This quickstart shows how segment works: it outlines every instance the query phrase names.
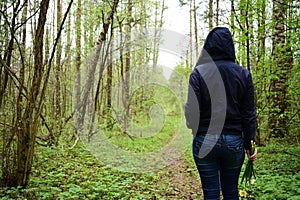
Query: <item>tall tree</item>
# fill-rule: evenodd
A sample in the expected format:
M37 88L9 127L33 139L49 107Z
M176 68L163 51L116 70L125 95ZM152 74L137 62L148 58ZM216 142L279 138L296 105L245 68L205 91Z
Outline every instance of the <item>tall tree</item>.
M55 73L55 81L56 79L55 86L55 122L56 120L55 127L56 125L55 130L56 135L53 142L56 146L58 143L58 141L61 134L62 124L62 117L61 98L61 59L62 49L61 38L58 38L57 45L56 57L56 61L55 66L56 64ZM60 30L60 26L62 21L62 4L61 0L57 0L57 23L56 21L57 27L56 25L57 34Z
M213 27L213 0L209 0L209 8L208 15L209 25L209 29L210 31Z
M219 11L220 13L219 4L219 0L216 0L216 26L219 26Z
M194 25L194 29L195 45L195 50L197 57L199 53L198 45L199 47L198 40L198 32L197 17L197 11L196 0L193 0L193 15Z
M81 6L82 6L81 0L78 0L77 4L76 19L75 25L76 37L76 56L75 60L76 72L76 80L75 89L76 109L79 110L81 105L81 62L81 31L82 33L81 28L81 14L82 10ZM79 118L76 121L77 124L76 125L77 131L82 125L82 123L81 116L75 116Z
M101 52L105 46L105 42L107 41L107 34L112 23L115 12L116 13L119 0L114 0L111 6L110 10L107 15L103 21L102 29L99 36L96 46L95 46L87 73L86 81L83 90L82 99L81 97L79 101L77 98L78 103L77 104L78 119L77 117L76 121L77 125L77 129L81 129L83 124L88 106L87 104L90 96L91 91L92 91L95 80L95 76L96 68L97 67ZM99 78L98 82L100 82L101 81L105 65L101 65L99 71ZM95 106L93 109L96 110Z
M131 58L131 45L132 29L132 25L133 21L132 14L133 3L132 0L128 0L127 5L126 27L125 32L126 30L125 37L125 67L124 86L124 101L123 99L125 111L124 120L124 124L123 131L126 132L128 127L129 116L130 98L130 78Z
M287 17L288 4L288 0L273 0L273 17L275 25L274 34L272 41L273 45L272 54L274 62L274 67L272 70L275 76L273 76L272 81L271 90L271 94L273 101L273 105L270 111L269 125L271 132L271 137L283 137L288 133L288 129L286 125L288 121L287 111L289 106L287 99L288 99L287 90L288 92L288 79L290 70L291 60L291 55L292 57L289 41L287 37L286 27L286 23L285 21Z
M22 117L22 121L17 123L15 129L17 132L18 137L17 150L17 165L15 170L16 178L16 182L14 182L14 186L27 186L32 165L35 144L35 140L38 127L38 123L37 119L39 118L41 112L40 107L40 103L38 96L40 95L44 69L43 51L44 27L46 22L46 18L49 5L49 0L42 0L40 6L40 11L36 34L33 46L34 60L34 78L31 84L31 88L28 95L28 99Z
M257 119L257 131L256 140L260 145L261 143L261 131L262 129L260 125L261 124L265 121L263 114L266 107L267 101L265 97L268 92L268 80L267 82L268 76L268 70L267 72L268 67L266 65L267 60L266 57L266 6L267 0L258 0L257 3L256 9L256 13L259 13L257 17L257 23L258 30L257 28L258 47L256 50L256 59L255 64L256 62L255 72L256 76L260 81L260 83L256 83L255 98L255 103L258 109L257 116L256 121ZM255 44L252 45L255 46Z

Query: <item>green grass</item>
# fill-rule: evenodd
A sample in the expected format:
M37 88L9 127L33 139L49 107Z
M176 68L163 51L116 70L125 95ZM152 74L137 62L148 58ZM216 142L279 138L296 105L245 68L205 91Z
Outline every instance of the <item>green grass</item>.
M17 188L0 188L0 198L3 199L71 199L160 199L202 199L201 192L201 187L199 182L194 181L199 179L191 154L190 149L183 154L183 162L178 166L175 164L159 170L145 173L132 173L119 171L104 165L86 150L82 143L78 143L78 145L72 150L61 148L64 146L54 147L47 147L37 146L34 160L35 160L29 185L27 189ZM272 200L293 200L300 199L300 178L299 145L271 141L264 147L258 147L259 153L258 159L255 163L255 168L257 172L257 178L254 184L246 187L247 197L243 199ZM171 129L174 124L170 124L166 131ZM138 145L144 145L149 140L146 140ZM165 140L170 136L166 133ZM239 189L245 189L243 184Z
M111 143L123 149L125 149L132 152L150 152L155 151L160 149L165 145L167 140L168 141L172 139L172 138L176 133L179 129L180 123L181 123L179 118L178 120L178 116L166 116L164 124L162 128L162 129L157 132L153 133L153 136L150 137L142 135L130 138L125 134L119 132L121 131L107 132L105 133L108 138L110 138ZM147 130L150 131L151 133L151 130ZM127 133L130 134L132 133ZM181 133L184 134L186 133Z
M28 189L15 188L11 189L3 187L0 191L0 198L3 199L66 199L151 199L169 199L166 195L172 193L171 180L174 177L169 177L170 170L166 169L145 173L131 173L118 171L104 166L96 159L85 150L81 144L72 150L63 150L59 148L38 147L36 151L35 161ZM191 164L191 156L187 153L184 158ZM175 199L182 199L181 194L177 196L171 196Z
M155 174L148 173L146 174L136 174L120 172L106 167L104 166L84 149L80 143L76 148L70 151L57 148L38 147L36 151L35 164L33 168L29 189L18 190L16 189L11 190L3 189L1 191L3 199L12 199L25 197L31 199L117 199L129 199L130 196L134 196L138 199L141 198L150 197L154 195L160 196L152 191L156 189L155 183L159 177L159 173Z
M247 195L246 199L271 200L271 199L282 200L288 199L289 200L300 199L300 153L299 155L300 149L299 145L295 144L289 144L285 142L272 141L274 142L269 142L266 146L258 148L258 158L254 166L258 175L254 184L246 187ZM244 189L244 184L240 185L240 189ZM245 168L246 161L244 165Z

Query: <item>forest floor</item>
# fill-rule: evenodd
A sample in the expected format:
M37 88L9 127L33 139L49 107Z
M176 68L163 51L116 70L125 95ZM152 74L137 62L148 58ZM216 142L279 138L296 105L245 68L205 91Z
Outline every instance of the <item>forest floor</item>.
M160 180L161 184L169 184L172 189L169 193L167 191L165 194L166 197L180 197L183 199L197 199L202 195L200 179L194 174L198 173L195 168L194 166L191 166L187 164L186 160L182 159L180 159L180 160L173 164L167 167L166 173L162 176Z
M0 188L0 199L5 200L11 199L26 200L45 199L49 200L56 199L62 200L101 199L121 199L128 200L134 199L139 200L148 199L152 200L199 199L203 199L199 177L190 151L188 150L179 160L160 170L144 173L130 173L117 170L104 165L87 151L83 145L79 144L72 150L60 147L49 147L37 146L34 160L35 160L28 188ZM252 199L265 200L273 199L280 200L300 200L300 166L299 159L300 145L293 143L269 142L267 145L258 147L259 155L258 159L255 163L255 167L257 174L257 178L254 185L249 185L239 184L240 190L245 190L247 194L243 199L254 200ZM243 172L245 165L245 161L242 171Z

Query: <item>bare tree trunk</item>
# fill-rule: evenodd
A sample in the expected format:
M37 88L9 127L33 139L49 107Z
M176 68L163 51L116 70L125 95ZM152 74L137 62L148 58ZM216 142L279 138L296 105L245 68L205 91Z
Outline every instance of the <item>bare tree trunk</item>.
M249 71L251 70L250 65L251 67L250 62L250 35L249 37L250 33L251 29L250 31L249 17L252 17L250 16L249 15L249 5L250 4L246 3L246 12L245 16L246 22L245 20L246 30L243 32L245 32L246 44L246 59L247 63L246 67Z
M261 66L260 69L264 74L267 74L266 67L263 66L265 62L265 58L266 46L265 47L266 39L266 30L265 26L266 16L266 0L261 0L259 1L258 2L257 9L256 13L261 13L258 18L258 43L257 58L256 62L258 67ZM260 89L256 89L255 92L255 104L256 104L258 108L262 108L264 106L258 101L258 97L262 95L262 93L266 92L267 90L267 84L265 83L269 82L266 80L267 76L266 76L264 77L263 78L262 83L264 83ZM258 144L261 144L261 131L260 126L257 125L262 122L261 121L260 117L257 117L256 120L257 127L257 131L256 140Z
M112 58L113 52L113 48L110 48L110 52L108 60L107 73L107 107L107 111L106 116L108 120L107 121L107 127L110 131L113 127L112 126L112 120L111 122L112 114L111 110L112 106L112 88L113 72L112 67L113 69L113 56ZM113 43L110 45L113 46Z
M35 117L40 115L39 110L35 109L41 105L38 105L38 96L40 91L40 87L42 83L43 74L44 70L43 55L43 50L44 28L48 9L49 5L49 0L42 0L40 7L40 12L39 17L33 49L34 51L34 77L29 94L27 103L22 119L21 127L15 127L17 131L18 135L17 152L17 165L15 174L17 175L17 182L14 184L21 186L27 186L32 165L35 142L35 140L38 126L38 122Z
M86 82L85 87L83 93L83 97L78 105L77 110L78 111L80 115L78 116L77 123L80 126L76 128L82 129L81 128L82 124L83 124L86 112L88 99L95 79L94 75L95 73L96 67L98 63L101 51L106 40L106 37L110 26L113 19L114 14L116 11L119 1L120 0L114 0L110 11L104 20L103 26L96 46L90 63L90 67L87 73ZM101 65L101 67L99 76L101 79L104 69L105 65Z
M62 75L64 76L64 80L72 80L72 75L71 70L72 72L71 57L71 14L68 15L67 30L66 42L65 51L65 67L61 70L63 71ZM64 86L62 95L63 101L63 107L62 105L63 112L61 112L66 114L68 111L69 105L67 105L67 102L71 102L71 100L72 96L66 94L71 91L70 90L71 87L70 83L65 83Z
M158 16L159 2L155 2L155 11L154 28L154 32L153 49L153 71L156 72L156 68L158 60L158 50L159 52L158 48L159 44L158 31Z
M235 27L235 11L234 0L231 0L231 10L230 21L230 25L232 32L232 36L234 39L235 33L234 31Z
M193 50L193 33L192 29L193 23L192 6L192 1L190 1L189 4L190 7L188 8L190 9L189 12L190 17L189 26L189 34L190 32L189 39L190 39L189 42L190 51L188 57L189 55L188 59L190 64L190 69L192 70L194 63L192 54Z
M213 0L209 0L209 10L208 14L209 22L209 29L210 31L213 27Z
M130 49L131 41L131 32L132 28L131 25L133 21L132 20L132 9L133 7L132 0L128 0L128 5L127 10L128 8L127 17L127 22L125 39L126 43L125 44L125 68L124 87L124 106L125 110L124 121L124 130L122 130L126 133L128 126L129 115L130 99L129 93L130 91L130 78L131 58L131 47Z
M61 40L62 39L58 38L57 45L56 57L56 61L55 66L56 64L55 75L56 82L55 85L55 132L55 141L53 141L55 145L58 145L58 141L61 134L62 124L61 102L61 85L60 81L61 77L61 61L62 47ZM62 5L61 0L57 0L57 34L59 31L62 20Z
M219 26L219 0L216 0L216 26Z
M194 32L195 36L194 34L195 40L196 54L198 57L199 52L198 45L199 47L198 40L198 32L197 17L197 11L196 0L194 0L193 3L194 20Z
M76 57L75 61L76 71L76 77L75 90L76 108L77 110L81 109L79 108L81 101L81 69L80 71L81 65L81 3L82 5L81 0L78 0L77 4L76 21L75 27L76 35ZM81 127L83 122L81 118L81 116L76 116L79 118L77 119L76 120L76 126L77 130L82 128Z
M3 134L2 159L1 163L2 165L2 182L4 186L15 186L17 181L17 177L15 173L17 153L12 145L14 143L18 129L15 127L20 123L21 115L20 113L22 104L22 99L21 90L23 90L24 76L24 70L25 62L24 58L25 48L23 41L27 39L23 34L22 44L16 44L20 47L21 59L22 65L20 71L20 89L17 98L16 104L17 108L11 110L11 113L16 114L16 119L11 119L11 125L7 127ZM15 38L17 38L16 31L17 31L16 24L18 12L16 11L23 9L20 6L20 1L16 1L18 2L13 2L12 11L11 22L6 21L9 17L8 8L6 2L3 3L3 7L1 13L1 18L3 13L5 27L4 30L2 28L0 29L4 31L4 35L8 37L4 43L6 48L5 47L3 58L0 59L1 63L0 84L0 109L4 112L6 106L5 103L6 91L10 81L9 74L11 74L11 66L13 54L13 47L15 42ZM22 19L23 21L26 14L24 9L22 15ZM3 112L4 118L6 118L5 114L7 113ZM26 8L27 4L24 4ZM24 32L24 25L23 27L22 27Z
M13 12L12 17L11 24L7 24L8 27L9 25L11 29L10 32L10 37L9 41L7 45L7 48L4 54L4 59L6 66L10 67L11 63L13 49L15 33L16 29L16 23L19 7L20 9L20 0L18 0L13 7ZM4 79L2 83L1 81L0 92L0 106L2 106L4 95L6 91L7 86L9 81L9 74L8 70L4 70Z
M241 0L239 1L239 5L240 13L239 18L237 18L240 30L239 32L241 40L241 44L238 46L239 50L238 49L239 55L239 62L242 66L246 66L248 69L246 53L247 52L246 48L247 46L246 42L247 38L246 39L247 33L247 16L248 18L247 13L247 1L245 0Z

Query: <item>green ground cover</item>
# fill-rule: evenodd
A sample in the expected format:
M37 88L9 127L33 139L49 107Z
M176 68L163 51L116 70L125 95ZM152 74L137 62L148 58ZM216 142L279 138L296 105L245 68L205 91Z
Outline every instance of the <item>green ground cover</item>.
M202 199L201 188L196 169L189 148L186 152L179 160L162 169L156 171L145 173L132 173L119 171L105 166L85 149L84 144L80 143L72 150L62 148L64 146L54 147L45 147L39 146L36 148L35 161L29 186L27 189L17 188L12 189L6 188L0 188L0 194L1 199L89 199ZM293 200L300 199L300 175L299 152L299 145L271 141L265 146L258 147L259 153L259 157L255 164L255 168L257 172L257 178L254 184L246 187L242 183L239 189L247 192L245 199L259 199Z

